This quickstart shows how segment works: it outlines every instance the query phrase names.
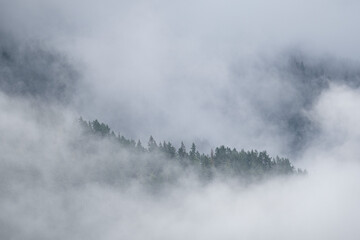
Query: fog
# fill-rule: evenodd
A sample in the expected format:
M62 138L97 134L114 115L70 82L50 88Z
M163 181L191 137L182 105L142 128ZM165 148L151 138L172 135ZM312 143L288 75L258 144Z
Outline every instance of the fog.
M207 1L73 1L15 0L0 2L0 235L4 239L145 239L357 239L360 208L359 144L360 70L358 41L360 36L355 30L360 4L355 1ZM266 150L273 156L289 156L295 166L307 169L307 176L278 177L247 185L233 179L216 178L206 185L192 172L184 172L159 155L156 159L137 158L108 139L84 138L77 123L80 116L88 120L99 119L127 137L146 143L151 134L158 141L172 141L178 147L183 140L188 150L192 141L205 153L222 144L234 148ZM128 180L134 169L143 169L164 164L168 178L176 176L176 182L167 182L159 189L153 189L141 175Z

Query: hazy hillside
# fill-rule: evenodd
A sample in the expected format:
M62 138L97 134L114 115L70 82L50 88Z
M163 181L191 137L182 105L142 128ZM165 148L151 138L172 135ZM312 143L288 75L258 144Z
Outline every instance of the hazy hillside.
M360 2L351 0L276 0L272 1L250 0L237 1L173 0L106 0L102 1L82 0L0 0L0 240L46 240L51 239L100 240L181 240L185 239L208 240L256 240L271 239L358 240L360 235L360 124L360 33L356 28L359 21Z

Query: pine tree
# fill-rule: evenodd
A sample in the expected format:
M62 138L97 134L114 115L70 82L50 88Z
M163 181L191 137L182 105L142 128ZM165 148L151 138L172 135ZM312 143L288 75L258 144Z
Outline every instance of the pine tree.
M148 148L149 152L151 152L155 151L158 147L156 142L152 136L150 136L148 143Z
M190 158L191 160L195 160L196 154L196 147L195 143L192 143L191 149L189 153Z
M183 142L181 142L181 145L179 149L178 150L178 156L181 158L186 158L187 156L186 148Z
M170 158L174 158L176 154L176 151L175 146L174 148L170 142L168 142L165 149L166 153Z
M140 152L144 152L145 149L142 145L141 141L139 139L136 145L136 149Z

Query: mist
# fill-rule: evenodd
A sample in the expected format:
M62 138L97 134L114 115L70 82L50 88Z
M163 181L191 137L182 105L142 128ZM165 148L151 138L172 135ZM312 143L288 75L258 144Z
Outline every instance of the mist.
M5 239L247 239L357 239L360 210L359 139L360 71L359 35L355 29L360 5L355 1L217 1L72 1L0 1L0 238ZM288 156L293 164L308 171L306 176L279 176L248 184L233 178L215 177L212 181L204 183L195 172L182 170L162 155L140 157L110 139L84 135L78 123L80 117L89 120L97 119L108 124L114 131L145 145L151 134L158 142L172 141L177 149L182 140L189 151L192 141L205 155L222 144L231 148L267 150L272 156ZM155 187L143 173L159 166L163 166L164 181Z

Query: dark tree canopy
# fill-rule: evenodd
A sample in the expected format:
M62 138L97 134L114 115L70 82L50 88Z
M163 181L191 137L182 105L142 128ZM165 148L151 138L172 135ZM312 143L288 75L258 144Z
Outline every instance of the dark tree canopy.
M183 170L191 169L199 173L199 177L206 179L210 179L219 174L223 174L224 176L245 178L249 179L258 178L262 178L268 176L301 174L305 174L307 170L295 169L289 159L276 156L275 158L269 156L266 151L249 150L249 151L232 149L223 145L215 148L210 154L200 153L197 149L195 143L192 143L189 153L187 153L185 144L182 141L178 150L174 147L172 143L164 141L158 145L152 136L150 136L147 149L143 147L140 140L136 142L119 134L116 136L109 126L96 120L91 122L87 122L80 118L80 125L85 133L104 138L111 138L118 142L120 148L124 148L135 154L135 159L144 155L154 159L161 157L174 164L178 164ZM161 176L164 172L164 166L157 166L154 160L154 166L151 166L148 174L150 178L159 181L165 177Z

